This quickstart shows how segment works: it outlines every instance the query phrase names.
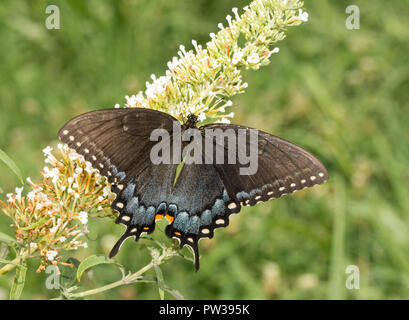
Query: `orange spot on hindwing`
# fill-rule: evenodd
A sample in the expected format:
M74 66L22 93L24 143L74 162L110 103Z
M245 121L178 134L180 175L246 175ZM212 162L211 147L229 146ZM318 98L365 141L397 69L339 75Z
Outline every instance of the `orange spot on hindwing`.
M174 220L174 217L167 214L165 217L171 224Z

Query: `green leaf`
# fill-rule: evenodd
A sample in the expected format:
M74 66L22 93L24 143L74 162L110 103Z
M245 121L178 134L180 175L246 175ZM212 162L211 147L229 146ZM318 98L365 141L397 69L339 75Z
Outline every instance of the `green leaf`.
M183 159L178 166L177 166L175 175L174 180L173 186L174 188L177 182L181 172L183 168L185 163Z
M0 242L3 242L10 245L11 244L13 244L17 241L10 236L4 233L0 232Z
M9 296L10 300L19 300L22 292L24 288L26 276L27 268L26 263L17 266L16 271L16 272L10 292Z
M114 264L120 267L120 268L124 268L120 264L104 255L92 255L83 260L78 267L77 272L77 279L79 283L81 279L84 272L89 269L97 265L104 264Z
M72 267L68 266L60 266L59 268L61 273L60 280L60 286L63 288L69 288L75 284L76 280L76 276L78 268L81 262L78 260L72 257L70 257L64 262L70 264L74 265Z
M24 184L20 169L18 168L14 162L4 151L0 149L0 160L6 164L10 169L19 179L22 185Z
M154 265L155 272L157 276L158 287L159 293L161 300L164 300L164 291L166 286L165 286L163 274L161 268L160 269L159 265Z

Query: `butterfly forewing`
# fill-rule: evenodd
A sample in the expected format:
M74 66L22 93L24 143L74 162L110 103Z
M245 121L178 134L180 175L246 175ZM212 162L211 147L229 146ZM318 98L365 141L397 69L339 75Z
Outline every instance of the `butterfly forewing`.
M171 131L174 118L164 113L152 110L144 109L128 109L108 109L89 112L74 118L64 125L59 132L60 139L80 154L105 176L107 176L109 182L123 182L134 176L148 164L150 163L148 150L156 143L149 139L152 131L157 128L161 127Z
M250 144L256 144L258 166L257 167L257 172L249 175L241 174L239 169L246 166L237 159L237 164L228 164L228 157L229 149L227 143L223 145L216 143L215 150L222 147L225 153L225 158L223 164L214 164L231 197L243 205L254 205L259 202L279 197L286 194L308 187L325 182L328 178L327 171L317 158L307 151L300 147L283 139L262 131L256 130L258 137L254 142L250 135L250 128L237 125L225 124L213 124L202 127L205 128L220 128L223 130L232 129L237 133L239 129L246 131L246 145L238 145L238 138L237 141L237 148L246 148L247 154L250 149Z

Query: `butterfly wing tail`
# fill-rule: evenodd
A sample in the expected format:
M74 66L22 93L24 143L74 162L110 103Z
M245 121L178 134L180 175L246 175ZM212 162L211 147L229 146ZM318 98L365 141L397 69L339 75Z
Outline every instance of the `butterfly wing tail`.
M113 258L117 254L125 240L130 237L133 236L135 237L135 241L138 241L141 233L141 231L136 228L132 227L128 227L124 234L121 237L116 243L112 249L109 254L109 258Z

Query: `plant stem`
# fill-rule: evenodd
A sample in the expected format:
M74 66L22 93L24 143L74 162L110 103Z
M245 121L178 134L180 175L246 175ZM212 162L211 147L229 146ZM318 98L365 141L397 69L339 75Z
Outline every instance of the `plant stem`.
M140 270L133 274L126 276L122 279L107 285L94 289L78 293L71 293L67 296L72 297L77 297L75 298L83 297L95 294L109 290L116 287L134 282L139 280L140 279L142 274L143 274L150 269L155 265L152 261L149 264L142 268Z
M162 254L158 257L152 256L153 258L151 262L136 272L123 277L122 279L107 285L98 288L85 291L77 293L66 293L66 296L70 298L79 298L99 293L121 286L139 281L143 281L142 275L149 270L154 267L160 265L167 260L178 254L171 248L167 248L162 246ZM168 288L164 288L168 291L173 291Z

